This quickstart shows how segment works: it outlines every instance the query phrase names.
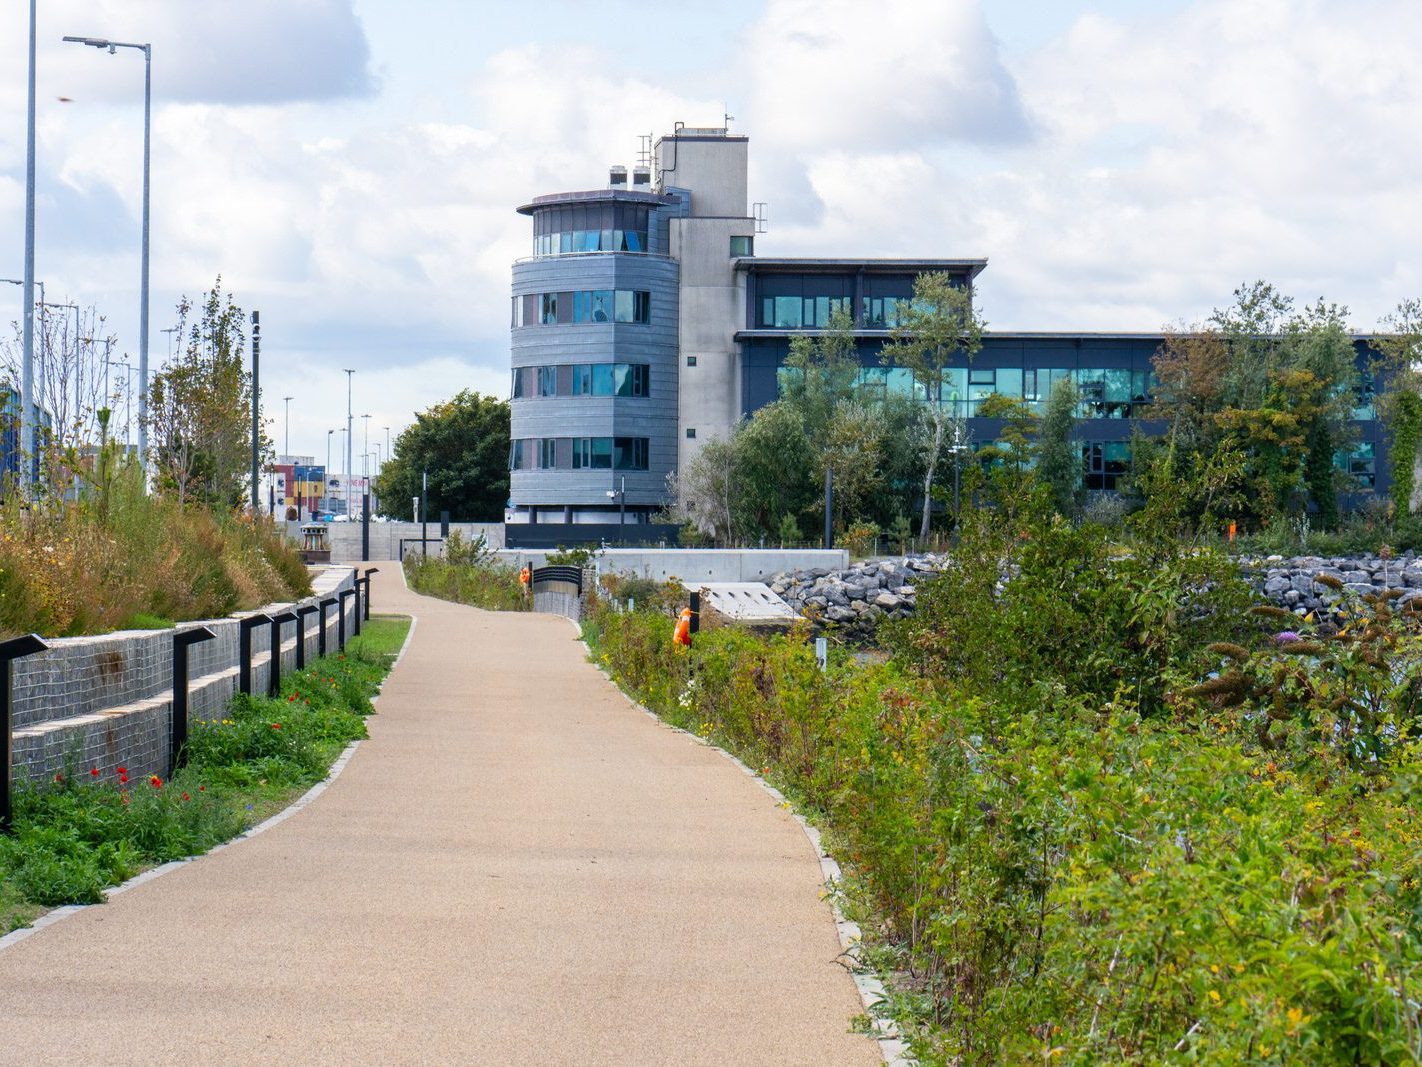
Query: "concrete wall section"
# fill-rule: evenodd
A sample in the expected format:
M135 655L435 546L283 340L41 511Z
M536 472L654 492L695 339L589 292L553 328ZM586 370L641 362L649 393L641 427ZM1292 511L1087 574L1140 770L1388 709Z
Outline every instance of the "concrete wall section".
M370 523L370 553L368 558L373 561L400 559L400 543L418 540L421 535L421 524L409 522ZM328 523L328 541L331 546L331 563L362 562L362 536L361 523ZM504 547L503 523L450 523L450 531L457 531L469 541L483 535L489 548L496 549ZM428 526L428 536L433 539L440 538L440 526L437 515L430 515ZM299 540L299 530L291 523L290 536Z
M848 552L840 549L816 550L652 549L609 549L601 550L595 561L598 573L614 573L665 581L674 577L693 588L698 582L764 581L778 573L797 570L821 569L826 572L846 569L849 564ZM540 550L503 550L499 557L515 567L528 563L534 567L543 565L548 553Z
M673 187L692 191L691 210L693 216L711 217L742 216L746 213L748 181L748 139L741 135L728 135L722 130L697 133L688 130L658 140L655 147L657 173L655 180L659 192Z
M63 771L85 774L94 766L108 779L116 766L125 765L134 779L151 774L167 775L172 701L172 629L52 640L50 650L13 663L13 773L16 780L47 781ZM217 633L215 639L189 649L189 721L221 719L238 687L238 616L182 625L205 625ZM351 588L355 574L349 568L325 569L313 582L314 595L296 603L271 605L262 610L271 613L313 603ZM271 680L271 627L263 624L253 631L253 692L264 693ZM282 628L282 671L295 670L296 626L289 623ZM305 656L314 659L319 647L318 614L306 616ZM336 648L337 622L334 610L328 612L328 651ZM347 636L353 632L355 598L345 599Z
M681 262L680 315L680 369L678 464L683 469L708 441L727 436L740 416L740 362L735 336L745 303L746 274L736 271L730 252L731 236L753 236L755 223L750 217L705 219L696 217L672 220L670 227L673 253Z

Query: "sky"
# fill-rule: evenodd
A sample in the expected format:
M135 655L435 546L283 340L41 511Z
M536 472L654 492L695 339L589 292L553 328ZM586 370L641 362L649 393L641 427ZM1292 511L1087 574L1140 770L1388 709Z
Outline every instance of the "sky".
M1403 299L1422 296L1422 4L1409 0L925 0L720 0L715 4L569 0L243 0L39 0L36 274L54 301L98 306L125 355L137 352L143 57L61 43L64 34L153 43L152 362L166 359L174 305L221 282L243 308L262 311L264 409L276 448L325 460L329 431L344 426L349 367L357 455L425 409L463 389L507 396L510 264L530 251L530 221L514 211L535 194L602 186L609 163L635 163L639 135L723 123L751 138L751 199L769 204L760 255L987 257L977 292L986 321L995 329L1150 330L1199 320L1243 283L1262 277L1304 303L1322 298L1348 305L1355 328L1369 330ZM0 7L0 278L22 277L27 4L10 0ZM0 284L0 322L19 318L19 288Z

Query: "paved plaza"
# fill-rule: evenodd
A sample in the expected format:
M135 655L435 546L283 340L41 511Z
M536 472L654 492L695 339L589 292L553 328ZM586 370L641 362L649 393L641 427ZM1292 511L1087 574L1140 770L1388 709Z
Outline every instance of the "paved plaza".
M555 616L491 613L411 594L402 586L398 563L384 563L375 579L374 608L417 616L412 643L386 684L366 742L316 802L268 831L75 914L0 952L0 1062L397 1062L531 1064L870 1064L880 1062L875 1042L847 1031L862 1005L845 968L816 855L797 823L731 762L637 711L588 661L572 625Z

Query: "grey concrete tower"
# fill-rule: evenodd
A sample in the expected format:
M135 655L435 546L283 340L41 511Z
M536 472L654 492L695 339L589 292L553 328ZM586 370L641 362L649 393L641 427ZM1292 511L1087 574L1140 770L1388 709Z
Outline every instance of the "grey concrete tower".
M679 128L655 143L652 168L611 167L606 188L539 196L518 210L533 219L533 254L513 267L511 433L512 522L616 522L624 506L628 523L645 521L664 503L669 475L707 439L727 432L740 413L735 331L744 319L744 273L736 271L736 259L749 254L755 222L747 213L747 139L719 129Z

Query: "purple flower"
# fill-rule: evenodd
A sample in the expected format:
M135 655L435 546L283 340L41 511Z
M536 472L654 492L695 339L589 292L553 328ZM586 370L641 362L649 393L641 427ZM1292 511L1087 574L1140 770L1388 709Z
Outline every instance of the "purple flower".
M1284 631L1275 635L1275 641L1279 644L1286 644L1302 640L1300 635L1293 631Z

